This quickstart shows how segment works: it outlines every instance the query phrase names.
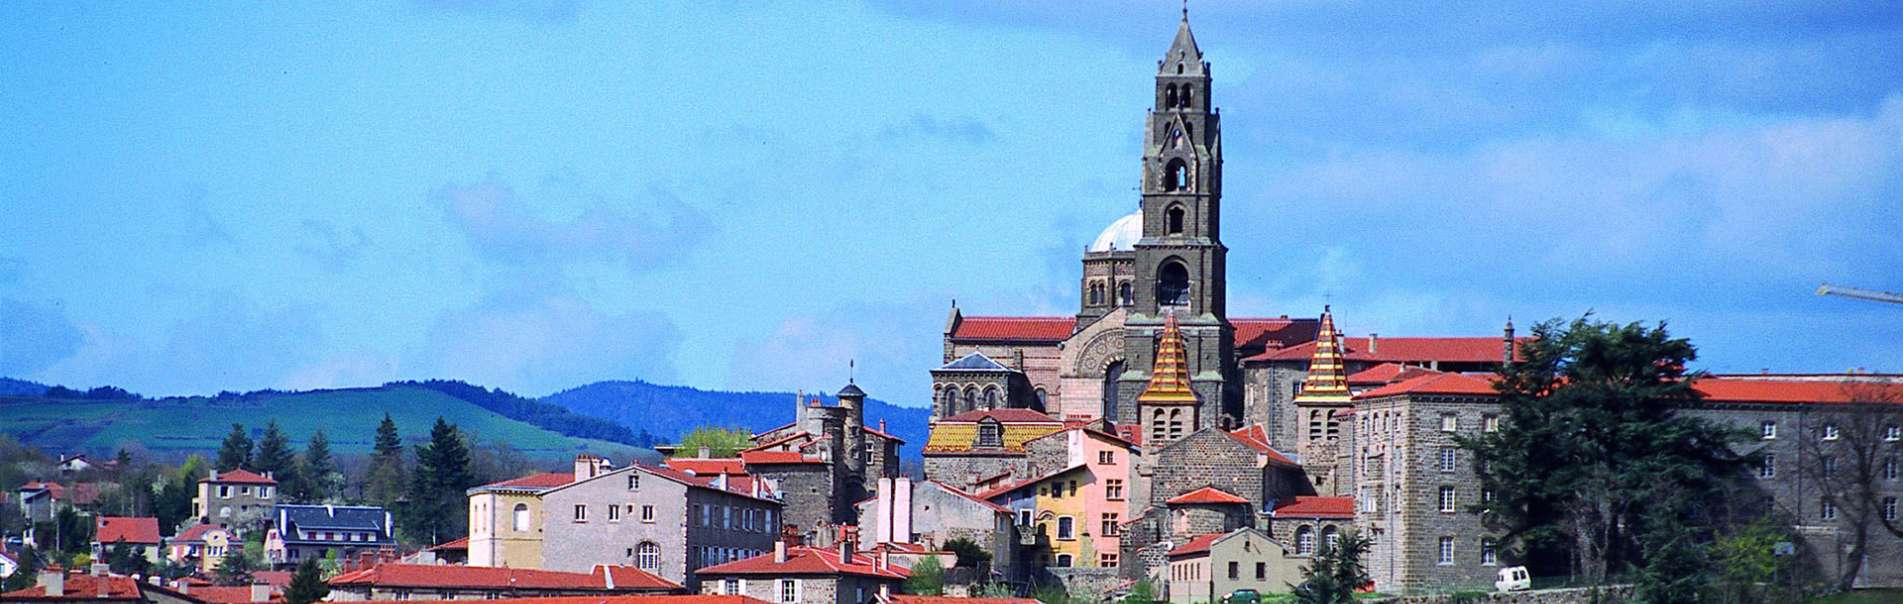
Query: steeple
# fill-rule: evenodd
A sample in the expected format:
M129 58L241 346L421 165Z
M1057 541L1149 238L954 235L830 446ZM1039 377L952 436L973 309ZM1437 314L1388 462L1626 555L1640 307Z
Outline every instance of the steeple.
M1295 399L1296 404L1346 404L1353 401L1347 383L1339 335L1333 322L1331 309L1326 305L1321 316L1316 345L1302 391Z
M1139 404L1194 404L1199 400L1191 385L1186 358L1185 345L1174 313L1168 313L1160 339L1156 345L1155 359L1148 387L1137 399Z
M1202 75L1206 68L1201 51L1197 45L1190 27L1186 5L1179 26L1171 45L1159 63L1159 75Z

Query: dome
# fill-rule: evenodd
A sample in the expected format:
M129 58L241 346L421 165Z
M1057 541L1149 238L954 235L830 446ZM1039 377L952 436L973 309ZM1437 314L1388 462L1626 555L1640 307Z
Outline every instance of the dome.
M1119 251L1130 251L1142 236L1142 216L1140 211L1122 217L1111 223L1087 248L1087 252L1092 253Z

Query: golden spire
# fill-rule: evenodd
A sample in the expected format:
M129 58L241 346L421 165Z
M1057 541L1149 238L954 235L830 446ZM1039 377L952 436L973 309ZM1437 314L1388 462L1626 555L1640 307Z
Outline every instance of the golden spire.
M1333 321L1331 309L1325 305L1320 324L1314 351L1302 391L1294 401L1298 403L1349 403L1352 398L1347 382L1340 340Z
M1173 311L1167 317L1163 332L1157 346L1150 381L1145 390L1138 398L1139 404L1195 404L1198 399L1190 383L1184 342Z

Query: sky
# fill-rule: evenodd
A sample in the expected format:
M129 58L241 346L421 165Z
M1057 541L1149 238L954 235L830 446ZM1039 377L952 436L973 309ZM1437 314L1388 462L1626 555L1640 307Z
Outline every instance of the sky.
M1106 224L1136 209L1141 130L1156 66L1182 15L1171 1L632 2L427 0L403 3L9 2L0 7L0 375L78 386L113 384L151 395L372 385L395 379L456 378L536 396L603 379L637 379L726 390L836 389L853 376L878 399L924 405L948 309L981 315L1074 313L1081 250ZM1550 317L1662 322L1700 347L1700 367L1719 372L1903 371L1903 306L1813 295L1821 282L1903 292L1903 13L1882 2L1534 3L1197 2L1188 13L1213 72L1225 143L1224 223L1231 316L1314 316L1328 303L1349 335L1496 335L1509 315L1523 327Z

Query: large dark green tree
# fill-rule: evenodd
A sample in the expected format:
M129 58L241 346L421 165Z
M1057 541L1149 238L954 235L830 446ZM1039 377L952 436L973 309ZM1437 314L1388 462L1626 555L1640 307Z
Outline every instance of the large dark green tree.
M309 557L300 563L284 593L285 604L310 604L321 601L329 594L329 588L323 577L317 557Z
M300 489L301 477L298 476L296 454L287 437L274 419L268 423L265 431L258 441L251 469L260 473L267 473L279 482L283 490L290 491Z
M252 463L253 443L242 425L234 423L231 430L224 439L217 457L215 469L219 471L229 471L247 467Z
M456 426L439 417L433 426L429 443L415 447L417 463L407 510L404 510L412 538L425 539L432 544L466 536L467 515L464 511L467 490L477 484L471 469L470 451L463 435Z
M1372 580L1367 571L1363 558L1371 546L1371 541L1351 528L1342 532L1333 544L1324 543L1308 565L1303 568L1304 580L1291 588L1294 601L1301 604L1352 604L1355 600L1354 591Z
M340 477L330 450L327 436L320 428L311 435L303 455L299 472L301 480L291 495L299 501L308 502L320 502L329 499L337 490L336 486Z
M180 466L171 472L157 477L158 489L153 499L154 514L158 519L162 534L170 537L191 514L197 481L207 475L207 463L204 457L193 453Z
M1461 441L1476 452L1483 484L1495 497L1480 509L1505 535L1505 541L1536 575L1578 574L1595 581L1654 563L1681 573L1701 569L1685 561L1698 559L1709 540L1710 512L1726 482L1738 476L1743 459L1728 446L1740 435L1725 427L1678 411L1700 398L1692 383L1700 375L1687 369L1697 352L1688 340L1672 337L1664 325L1618 324L1595 321L1590 316L1569 322L1547 321L1533 328L1533 339L1521 344L1517 361L1501 369L1497 384L1504 414L1498 431ZM1672 588L1645 592L1695 594L1701 571L1694 578L1674 577Z
M368 500L387 509L393 508L407 488L405 454L396 424L387 413L376 430L370 463L365 476L364 495Z

